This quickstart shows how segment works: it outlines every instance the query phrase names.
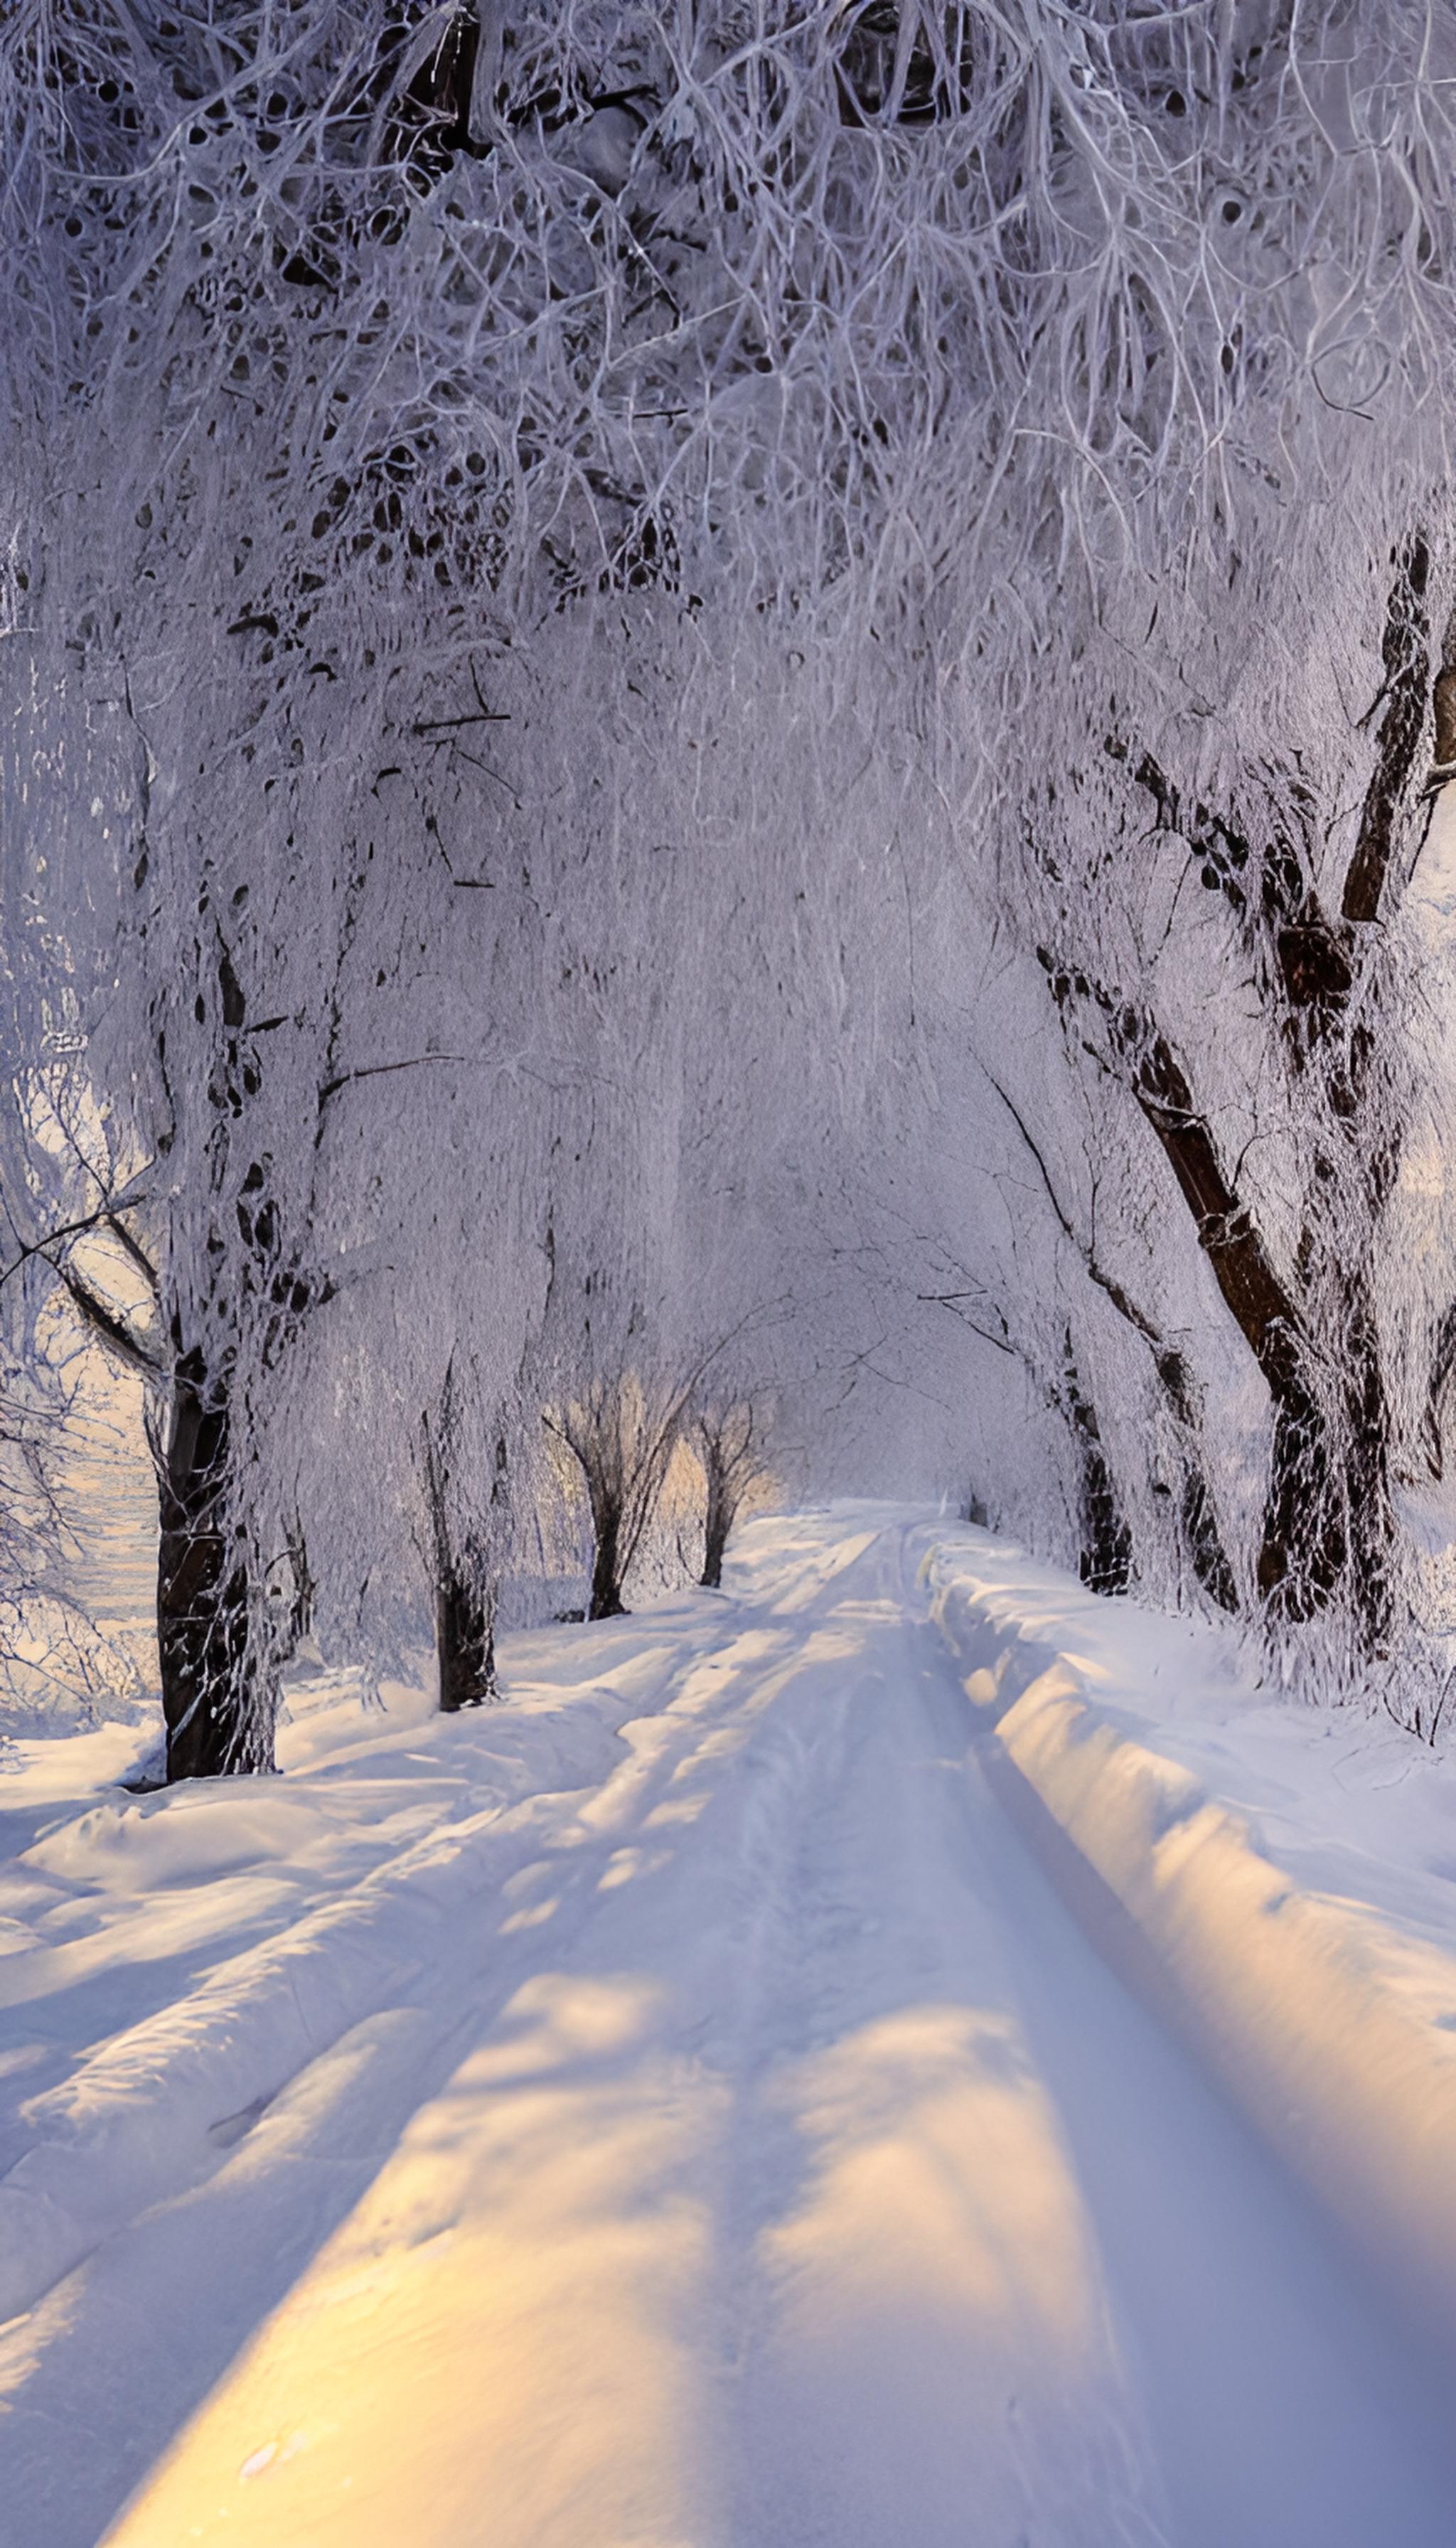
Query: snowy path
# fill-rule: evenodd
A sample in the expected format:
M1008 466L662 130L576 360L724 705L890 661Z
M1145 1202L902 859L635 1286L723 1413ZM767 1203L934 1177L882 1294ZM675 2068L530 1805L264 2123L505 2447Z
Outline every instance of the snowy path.
M763 1536L736 1600L663 1612L653 1707L624 1724L625 1757L597 1786L534 1799L499 1818L495 1881L472 1901L447 1954L299 2074L214 2175L123 2229L11 2331L0 2532L18 2548L91 2548L110 2511L214 2380L213 2396L113 2535L128 2548L216 2539L264 2548L1449 2548L1453 2491L1421 2366L1353 2282L1299 2196L1089 1947L980 1774L968 1708L907 1573L903 1530L836 1515ZM90 2467L56 2465L58 2431L90 2433ZM602 1667L645 1623L592 1631Z

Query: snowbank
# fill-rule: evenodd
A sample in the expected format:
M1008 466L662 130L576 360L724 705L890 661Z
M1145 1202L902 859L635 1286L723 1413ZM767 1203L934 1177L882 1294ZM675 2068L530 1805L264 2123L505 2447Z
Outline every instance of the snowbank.
M1196 1671L1186 1623L1151 1623L1128 1606L1095 1603L1079 1588L963 1534L931 1544L921 1572L933 1591L933 1614L962 1673L967 1695L984 1714L986 1762L1000 1790L1125 1977L1155 1994L1269 2142L1337 2216L1348 2235L1427 2322L1456 2333L1456 1956L1369 1902L1305 1889L1266 1855L1258 1833L1186 1767L1165 1757L1117 1722L1159 1641ZM1209 1635L1202 1659L1211 1680L1221 1669L1220 1641ZM1120 1689L1113 1679L1120 1644L1126 1678Z

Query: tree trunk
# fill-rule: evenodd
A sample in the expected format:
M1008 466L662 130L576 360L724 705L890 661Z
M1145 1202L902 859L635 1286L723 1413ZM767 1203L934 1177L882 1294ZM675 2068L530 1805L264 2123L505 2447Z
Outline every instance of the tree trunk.
M1369 1655L1380 1653L1394 1619L1397 1521L1389 1477L1389 1429L1385 1388L1368 1280L1358 1273L1342 1284L1337 1325L1344 1343L1336 1407L1327 1410L1299 1370L1276 1397L1273 1442L1258 1571L1259 1588L1276 1614L1298 1623L1309 1619L1342 1592Z
M1400 1125L1382 1118L1370 1068L1375 1029L1353 1006L1376 940L1368 936L1390 902L1399 842L1432 706L1438 767L1456 729L1449 665L1433 665L1426 610L1431 558L1419 531L1398 553L1382 641L1384 712L1336 925L1324 915L1308 863L1290 842L1268 841L1260 863L1239 843L1245 878L1261 868L1259 902L1239 905L1249 919L1257 908L1273 949L1266 995L1279 1024L1293 1090L1313 1076L1326 1111L1312 1162L1298 1265L1330 1268L1304 1310L1276 1277L1259 1235L1219 1166L1209 1127L1194 1112L1186 1080L1160 1037L1143 1044L1137 1094L1174 1168L1225 1295L1269 1385L1275 1419L1257 1576L1272 1613L1299 1623L1333 1603L1342 1605L1367 1656L1386 1651L1397 1608L1398 1527L1389 1473L1390 1411L1374 1304L1373 1248L1381 1212L1395 1180ZM1161 774L1146 762L1138 774L1197 849L1231 845L1233 832L1199 807L1191 828ZM1365 1243L1343 1254L1328 1205L1350 1193L1352 1176L1365 1203ZM1234 881L1227 862L1215 854L1210 871L1227 894Z
M1128 1592L1132 1575L1132 1533L1120 1505L1112 1473L1103 1447L1095 1409L1082 1391L1068 1336L1063 1371L1056 1398L1069 1425L1078 1462L1081 1546L1078 1561L1079 1578L1093 1591L1111 1596Z
M276 1705L270 1669L257 1647L246 1561L231 1535L227 1508L231 1441L230 1408L226 1376L210 1377L199 1350L178 1359L160 1496L157 1626L168 1780L272 1770Z
M594 1536L593 1565L588 1618L593 1621L626 1614L621 1589L619 1548L621 1516L619 1508L613 1503L601 1500L593 1512Z
M705 1480L704 1562L699 1582L705 1589L721 1589L722 1567L728 1541L747 1494L763 1476L768 1411L749 1397L730 1405L700 1409L696 1428L697 1449Z
M1181 1353L1165 1346L1156 1326L1099 1258L1094 1241L1081 1236L1059 1197L1043 1152L1017 1106L993 1074L986 1075L1011 1117L1034 1163L1061 1231L1079 1255L1088 1275L1123 1320L1152 1351L1154 1367L1179 1435L1183 1483L1178 1512L1184 1545L1198 1582L1221 1608L1237 1610L1237 1591L1199 1455L1200 1411L1191 1378ZM1066 1338L1066 1393L1054 1386L1049 1397L1073 1427L1084 1472L1083 1514L1102 1515L1115 1495L1093 1411L1079 1397L1069 1331ZM1101 1521L1084 1529L1082 1577L1119 1572L1118 1538L1131 1538L1120 1518L1103 1546ZM1052 991L1063 1011L1073 989L1070 976L1053 974ZM973 1498L967 1518L984 1523L985 1515ZM1127 1589L1114 1581L1109 1590ZM1166 1066L1177 1069L1169 1054Z
M439 1710L451 1713L493 1701L498 1694L494 1639L496 1590L479 1541L472 1530L456 1537L450 1505L451 1467L457 1456L453 1359L447 1368L438 1417L434 1427L427 1412L421 1418L424 1487L433 1547L438 1695ZM498 1489L504 1456L503 1441L498 1449Z
M441 1712L454 1712L491 1702L498 1694L494 1640L494 1604L451 1569L441 1578L436 1596L436 1624L439 1705Z
M699 1582L703 1588L720 1590L723 1560L736 1511L736 1502L719 1463L714 1460L710 1449L705 1462L707 1481L704 1562Z
M305 1640L313 1636L318 1586L311 1569L307 1542L301 1524L296 1522L293 1535L288 1544L287 1553L291 1575L291 1592L289 1601L288 1652L295 1655Z
M1238 1611L1237 1587L1219 1526L1217 1513L1202 1468L1192 1460L1186 1466L1179 1513L1184 1539L1197 1581L1218 1606L1232 1615Z
M1178 1510L1184 1545L1199 1585L1218 1605L1232 1615L1238 1608L1237 1585L1221 1533L1217 1509L1208 1486L1199 1450L1200 1412L1194 1386L1182 1354L1160 1346L1154 1355L1154 1365L1178 1430L1184 1475Z
M1278 1273L1255 1222L1223 1170L1212 1132L1170 1044L1150 1020L1125 1008L1117 1020L1115 1044L1133 1064L1133 1092L1171 1166L1222 1293L1260 1369L1272 1401L1273 1428L1257 1569L1258 1588L1273 1617L1303 1625L1336 1601L1343 1603L1366 1652L1378 1653L1388 1635L1393 1614L1396 1520L1389 1485L1387 1409L1368 1265L1339 1275L1335 1298L1318 1321L1322 1357L1308 1334L1308 1317ZM1319 1385L1325 1370L1333 1375L1334 1398L1326 1402Z
M701 1429L701 1457L707 1489L704 1516L704 1570L697 1580L711 1592L719 1592L724 1579L724 1554L742 1498L742 1465L735 1463L723 1434L705 1424ZM741 1458L747 1461L747 1436Z

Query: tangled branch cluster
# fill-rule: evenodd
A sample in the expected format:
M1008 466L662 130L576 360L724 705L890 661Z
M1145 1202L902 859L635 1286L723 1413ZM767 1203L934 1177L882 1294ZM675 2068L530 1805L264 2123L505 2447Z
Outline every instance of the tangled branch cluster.
M188 0L140 14L110 0L19 0L0 39L10 423L50 459L113 472L119 519L138 521L140 570L204 518L249 528L253 610L274 621L344 568L393 592L569 595L654 582L704 594L729 567L757 599L812 609L850 584L859 607L934 600L959 639L1010 582L1042 627L1075 561L1102 568L1234 538L1251 493L1287 495L1289 464L1318 464L1320 418L1419 410L1443 393L1454 326L1443 237L1456 155L1427 11L1243 0L1157 10L1121 0L695 6L408 6L408 0Z

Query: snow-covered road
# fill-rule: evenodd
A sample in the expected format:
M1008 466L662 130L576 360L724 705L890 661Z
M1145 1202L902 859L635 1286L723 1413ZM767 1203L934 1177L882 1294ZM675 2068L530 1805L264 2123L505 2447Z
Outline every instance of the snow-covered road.
M1319 2218L1089 1944L982 1774L972 1714L925 1609L900 1523L840 1513L759 1531L730 1599L684 1601L577 1637L605 1680L625 1657L639 1694L607 1776L486 1815L480 1879L434 1956L405 1960L380 2001L265 2107L209 2174L122 2225L6 2337L0 2534L22 2548L90 2548L128 2487L158 2462L110 2536L128 2548L221 2539L243 2548L1450 2548L1455 2497L1434 2372L1350 2274Z

